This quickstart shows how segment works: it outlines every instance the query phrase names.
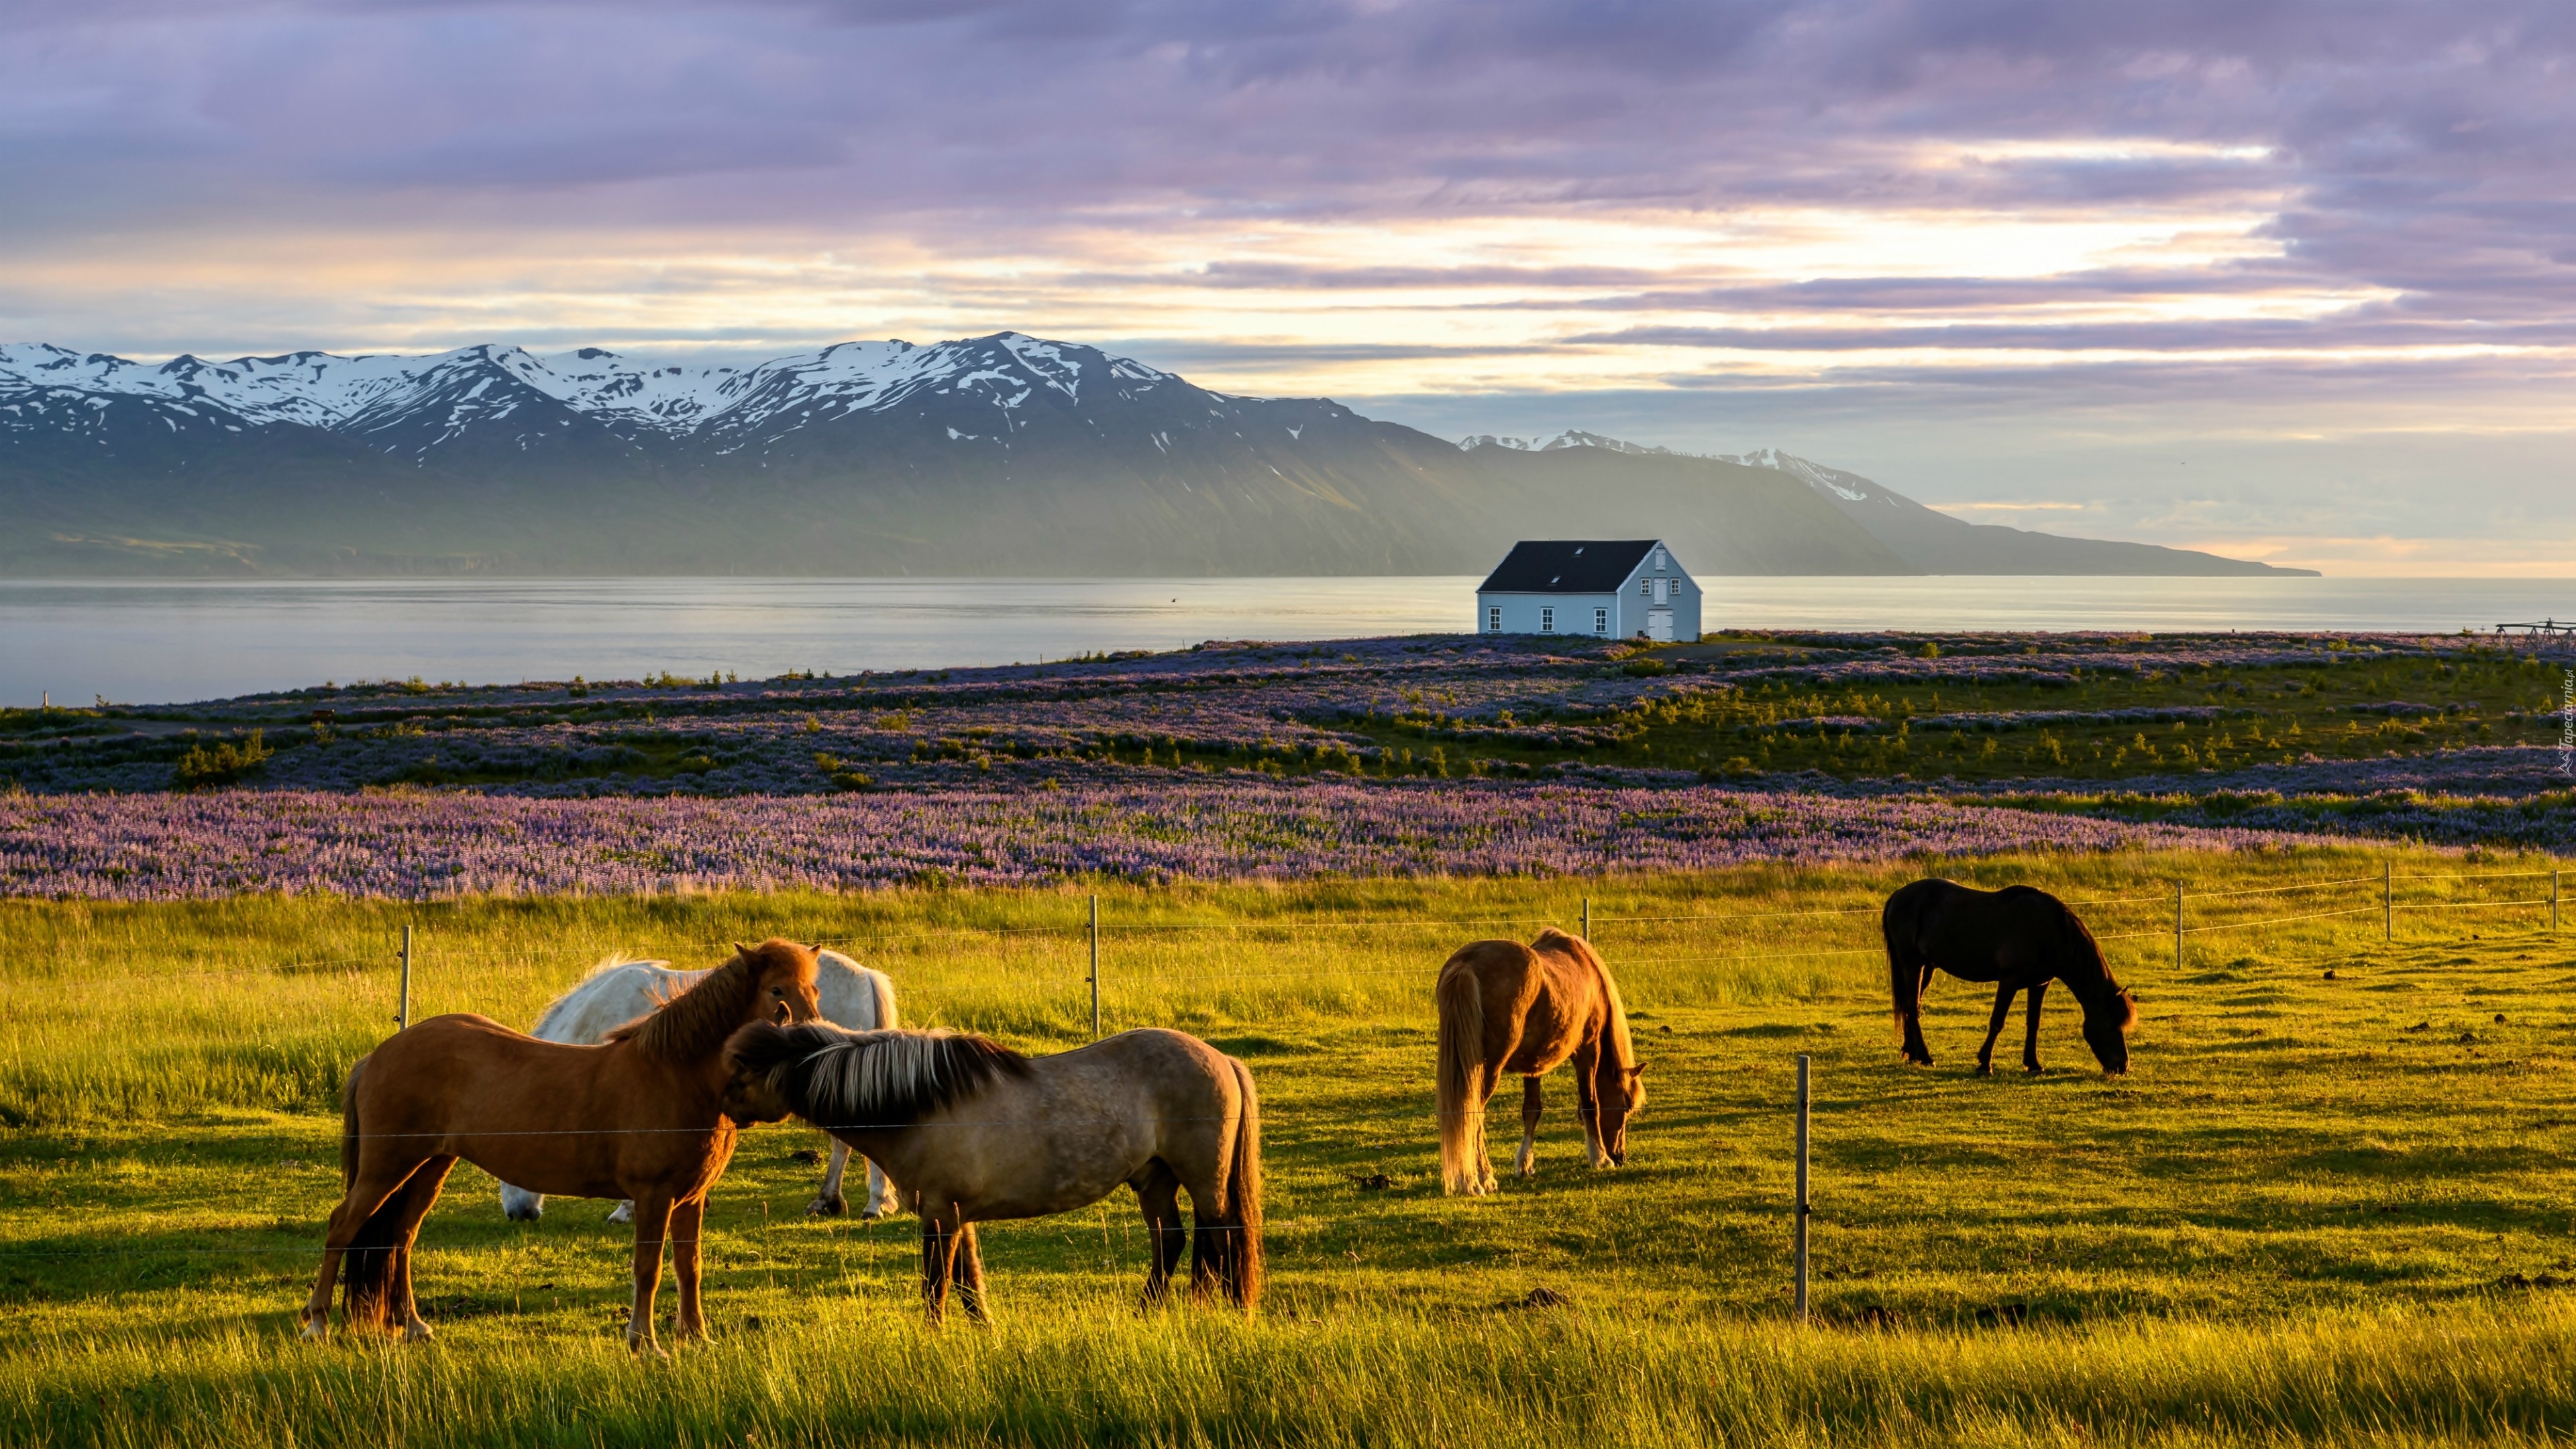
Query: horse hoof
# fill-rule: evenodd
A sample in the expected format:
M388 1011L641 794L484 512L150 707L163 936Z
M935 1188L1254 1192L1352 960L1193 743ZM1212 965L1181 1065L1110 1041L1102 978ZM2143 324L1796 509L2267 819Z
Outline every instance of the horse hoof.
M1991 1064L1981 1063L1976 1070L1976 1075L1980 1077L1991 1077L1995 1074Z
M301 1339L310 1342L321 1342L327 1340L329 1333L327 1315L304 1318L299 1329Z
M2046 1070L2042 1065L2030 1064L2025 1067L2026 1074L2032 1076L2043 1075Z
M626 1337L630 1352L637 1356L659 1360L667 1360L669 1355L657 1342L629 1331Z
M847 1204L845 1198L836 1195L828 1197L819 1196L810 1203L806 1211L809 1216L837 1216L847 1212Z
M871 1208L862 1214L862 1221L871 1223L879 1221L888 1214L884 1210Z
M428 1323L415 1321L404 1328L399 1339L404 1342L427 1342L434 1338L434 1331Z

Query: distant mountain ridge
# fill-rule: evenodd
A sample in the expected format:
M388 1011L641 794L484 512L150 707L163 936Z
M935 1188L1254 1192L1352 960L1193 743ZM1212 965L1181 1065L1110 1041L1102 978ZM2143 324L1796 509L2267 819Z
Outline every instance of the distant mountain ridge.
M2196 551L2135 543L2073 538L1997 525L1979 525L1944 514L1865 477L1766 447L1746 454L1687 454L1571 429L1545 441L1481 435L1460 440L1466 450L1494 447L1541 453L1588 447L1632 455L1706 458L1711 461L1776 471L1803 482L1899 557L1912 573L1974 575L2157 575L2174 576L2315 575L2317 571L2259 564Z
M1857 479L1897 520L1861 514L1821 476L1854 478L1780 455L1706 459L1574 432L1541 444L1477 438L1464 447L1321 400L1232 397L1099 349L1007 332L934 344L853 342L746 366L663 364L593 348L546 355L489 343L422 357L313 353L148 364L41 344L0 347L0 572L24 575L709 573L1117 575L1482 573L1518 537L1660 535L1707 575L1916 573L1941 527L2047 539L1960 523ZM2133 544L2089 547L2135 551L2135 567L2081 572L2269 572L2262 566Z

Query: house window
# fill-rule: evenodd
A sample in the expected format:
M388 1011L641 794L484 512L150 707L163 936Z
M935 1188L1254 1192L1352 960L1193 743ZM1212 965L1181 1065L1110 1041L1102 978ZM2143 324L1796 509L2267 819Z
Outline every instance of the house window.
M1653 588L1654 581L1650 578L1640 578L1640 590L1641 598L1652 598Z
M1550 607L1542 607L1540 613L1540 632L1545 633L1552 633L1554 629L1554 609Z
M1609 610L1605 607L1596 607L1594 611L1594 631L1596 635L1605 636L1609 633Z
M1487 611L1487 625L1489 632L1500 632L1502 628L1502 608L1498 606L1490 606Z
M1663 572L1666 568L1665 552L1659 547L1653 553L1653 567L1658 572Z

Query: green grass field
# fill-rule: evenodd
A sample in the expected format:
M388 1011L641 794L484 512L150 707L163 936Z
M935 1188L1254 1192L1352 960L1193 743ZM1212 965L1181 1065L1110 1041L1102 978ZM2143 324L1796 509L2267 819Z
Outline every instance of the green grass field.
M1751 871L1688 877L1101 890L1106 1026L1180 1026L1248 1060L1264 1093L1273 1289L1258 1323L1188 1307L1138 1314L1143 1255L1133 1202L985 1232L999 1326L919 1326L912 1223L807 1219L817 1135L789 1125L755 1132L710 1207L708 1306L719 1337L663 1366L629 1361L618 1329L628 1240L596 1203L556 1201L538 1225L505 1223L484 1175L461 1168L425 1230L416 1278L436 1344L297 1343L291 1325L337 1185L335 1090L345 1067L391 1027L399 927L417 927L414 1016L469 1008L518 1024L611 949L711 964L727 939L781 933L842 943L896 977L909 1021L979 1028L1039 1052L1089 1037L1082 890L381 903L269 898L151 906L0 904L0 1444L1534 1443L2557 1443L2576 1433L2576 1205L2576 892L2562 933L2547 931L2548 860L2305 850L2261 854L2050 857L1952 865L1976 884L2028 879L2080 902L2142 1007L2129 1079L2099 1078L2056 992L2039 1077L1971 1075L1990 993L1943 980L1925 1022L1938 1067L1896 1062L1873 908L1912 867ZM1583 1168L1569 1081L1553 1078L1539 1177L1474 1202L1439 1195L1432 1144L1429 979L1461 941L1580 921L1584 896L1639 1026L1652 1095L1622 1171ZM1792 1060L1815 1060L1815 1326L1788 1322ZM2384 942L2378 880L2392 858L2407 905ZM2170 933L2176 879L2191 902L2181 966ZM1513 1141L1518 1094L1506 1093L1492 1136ZM1521 1307L1541 1287L1569 1305Z

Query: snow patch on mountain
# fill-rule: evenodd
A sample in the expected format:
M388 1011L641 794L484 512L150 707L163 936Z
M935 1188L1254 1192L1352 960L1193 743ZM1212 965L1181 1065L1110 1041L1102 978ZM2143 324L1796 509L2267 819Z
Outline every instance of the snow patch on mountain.
M1459 440L1458 447L1471 452L1483 447L1497 447L1523 451L1544 452L1571 448L1590 447L1621 453L1668 456L1696 456L1678 453L1670 449L1639 444L1575 429L1569 429L1545 440L1484 434L1470 436Z

